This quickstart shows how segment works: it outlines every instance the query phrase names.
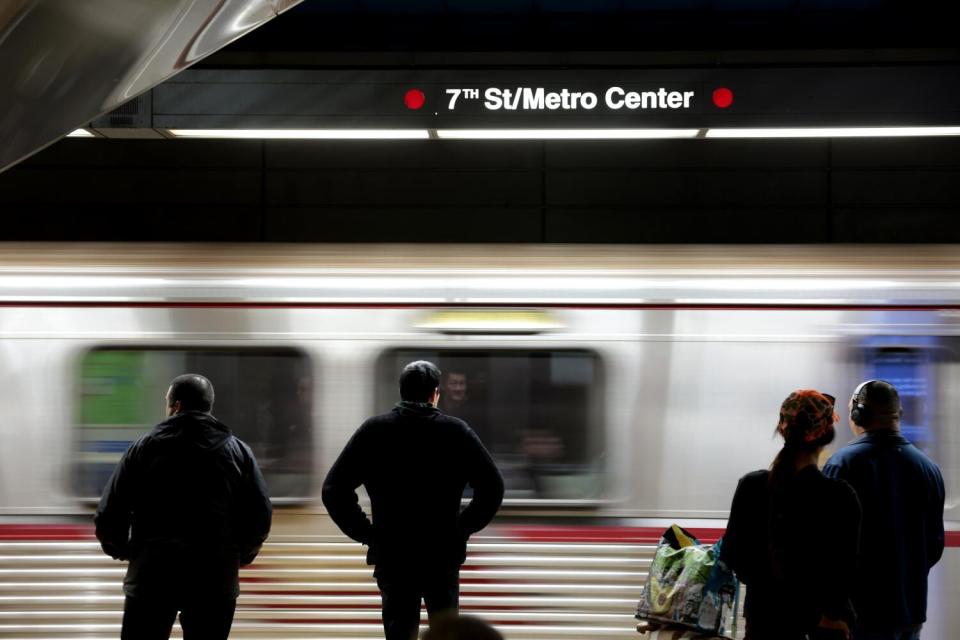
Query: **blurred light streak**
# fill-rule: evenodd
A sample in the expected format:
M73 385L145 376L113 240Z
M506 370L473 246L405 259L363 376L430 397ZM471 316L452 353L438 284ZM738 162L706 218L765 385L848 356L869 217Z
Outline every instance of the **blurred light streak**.
M484 139L507 140L537 140L558 139L581 140L655 139L693 138L700 134L700 129L437 129L436 134L439 139Z
M960 126L952 126L944 127L931 126L927 127L838 127L816 128L713 128L706 130L705 138L818 138L869 137L931 137L960 135Z
M168 129L169 133L175 137L182 138L235 139L283 139L306 140L339 140L352 139L375 140L396 140L429 139L429 132L425 129Z

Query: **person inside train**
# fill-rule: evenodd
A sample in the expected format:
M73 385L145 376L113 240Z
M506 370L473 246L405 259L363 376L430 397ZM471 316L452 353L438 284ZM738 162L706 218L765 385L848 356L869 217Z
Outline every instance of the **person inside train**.
M855 617L850 598L858 556L860 505L852 488L843 481L825 477L816 466L821 452L834 438L837 419L833 397L808 388L792 392L782 403L776 432L784 441L769 470L752 471L740 479L731 506L727 530L721 546L721 557L747 587L745 610L747 640L808 640L833 638L848 640Z
M329 471L322 488L322 499L332 520L351 538L368 547L367 562L375 566L374 575L381 593L383 623L387 640L412 640L419 627L421 599L425 601L431 622L438 613L457 611L459 599L459 571L466 554L468 536L484 528L493 519L502 501L505 487L499 470L478 437L463 420L441 413L437 408L440 392L441 371L434 363L417 360L404 366L399 378L400 402L388 413L368 419L357 429ZM363 484L371 500L372 521L358 504L357 489ZM469 504L461 510L461 499L468 484L474 489Z
M945 494L943 478L938 466L899 432L903 412L899 394L893 385L883 380L869 380L856 387L849 404L849 420L855 439L832 456L824 467L824 475L845 480L854 488L863 507L863 524L860 545L862 556L853 591L853 600L858 616L853 636L855 640L917 640L926 617L928 571L940 560L944 547L943 515Z
M215 640L228 638L239 592L238 569L254 561L271 527L272 508L261 472L249 447L211 414L214 400L213 384L201 374L186 374L173 379L165 396L167 419L131 445L121 458L101 498L95 517L96 534L105 553L117 559L130 561L124 581L125 601L121 632L122 640L167 640L179 611L184 640Z
M441 389L442 393L442 404L446 412L453 415L466 403L468 390L467 375L464 371L449 369L443 372Z
M557 472L552 468L562 459L564 452L564 444L560 437L549 428L525 430L522 436L521 450L523 455L524 465L523 469L533 491L534 496L538 498L552 498L549 488L549 478L551 474Z

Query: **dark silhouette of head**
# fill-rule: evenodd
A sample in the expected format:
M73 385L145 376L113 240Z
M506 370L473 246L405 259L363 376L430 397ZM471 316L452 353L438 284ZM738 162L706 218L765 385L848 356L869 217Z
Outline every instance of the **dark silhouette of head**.
M212 410L215 395L212 383L204 376L197 374L184 374L173 379L167 393L166 400L168 417L187 411L196 411L208 413Z
M898 391L891 383L883 380L870 380L860 384L854 392L850 404L850 418L854 425L868 431L876 429L898 429L902 411L902 406Z
M481 619L473 616L460 616L451 614L447 616L442 616L430 623L430 628L421 634L421 640L504 640L503 636L493 627Z
M782 403L776 432L783 438L784 444L771 465L769 480L772 489L777 490L785 486L796 472L797 461L803 456L818 453L835 439L835 424L839 418L835 410L835 397L812 389L798 389L790 394Z
M425 403L432 400L440 384L441 372L439 368L429 361L421 360L409 363L405 366L400 374L399 383L401 400Z
M839 420L835 410L835 397L812 389L798 389L790 394L782 403L777 431L784 440L785 446L801 450L812 451L831 443L835 436L834 424Z

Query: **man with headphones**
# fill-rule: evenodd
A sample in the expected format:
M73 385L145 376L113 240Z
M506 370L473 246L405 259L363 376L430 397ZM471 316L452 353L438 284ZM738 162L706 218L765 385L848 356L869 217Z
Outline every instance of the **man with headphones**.
M853 603L857 616L853 640L918 640L926 616L928 571L941 557L944 546L944 483L939 467L899 433L902 408L898 392L891 383L881 380L868 380L857 387L850 401L850 426L856 438L829 459L823 470L824 475L845 480L855 489L862 507L859 568L853 594Z

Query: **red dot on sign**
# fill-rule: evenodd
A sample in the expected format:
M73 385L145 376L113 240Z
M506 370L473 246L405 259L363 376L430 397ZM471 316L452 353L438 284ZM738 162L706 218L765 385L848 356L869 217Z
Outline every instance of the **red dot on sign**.
M404 96L404 103L407 108L414 110L420 109L425 103L425 95L420 89L409 89Z
M733 93L730 89L723 87L714 90L712 95L713 103L720 108L727 108L733 103Z

